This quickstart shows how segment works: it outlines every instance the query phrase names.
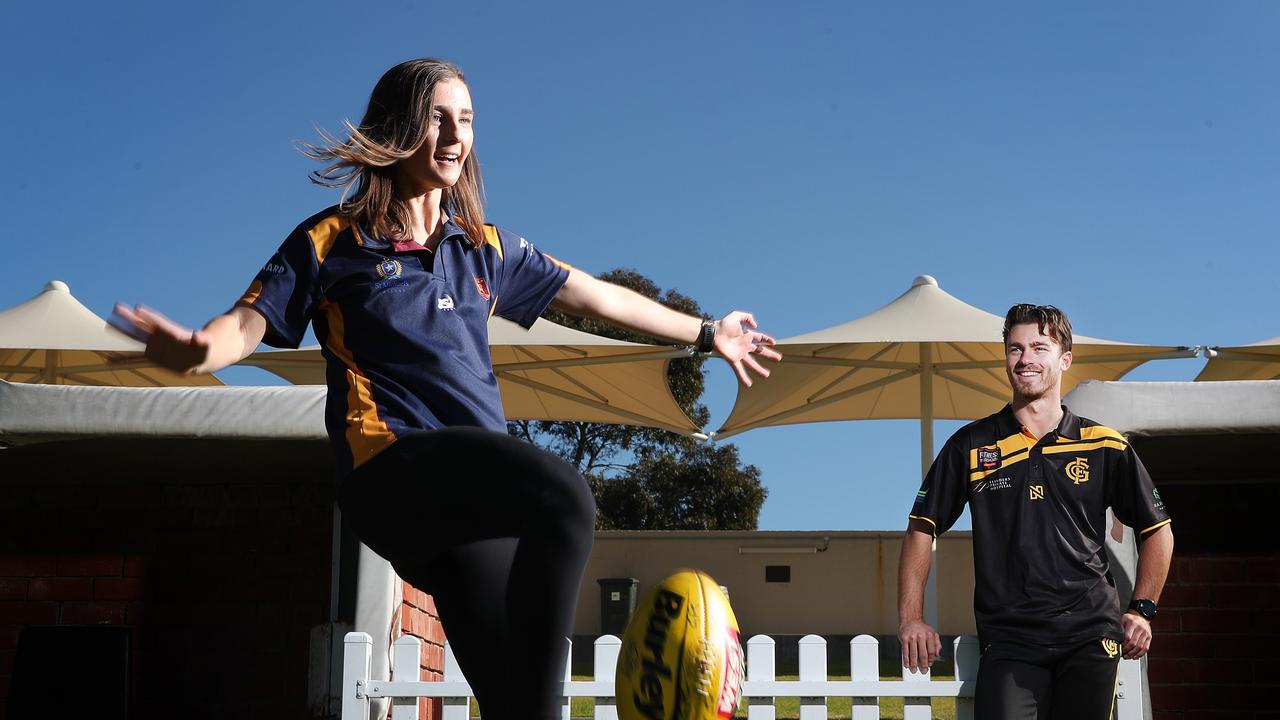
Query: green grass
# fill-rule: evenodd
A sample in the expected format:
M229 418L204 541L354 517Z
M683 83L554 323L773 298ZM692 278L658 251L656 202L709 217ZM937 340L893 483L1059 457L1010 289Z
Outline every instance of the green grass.
M902 698L881 698L879 702L881 720L902 720L904 714ZM827 702L828 718L832 720L847 719L851 717L852 701L848 698L829 698ZM799 698L777 698L776 704L778 720L796 720L799 716ZM934 698L932 702L933 717L942 720L954 720L956 715L954 698ZM575 718L591 718L594 710L594 701L589 698L574 698L571 702L571 715ZM751 699L747 698L736 714L736 718L746 718L748 705ZM954 680L952 676L933 675L933 680ZM799 676L779 676L777 680L797 680ZM849 680L849 676L832 676L830 680ZM574 680L590 680L590 676L574 676ZM883 677L887 680L896 680L901 678L895 677Z

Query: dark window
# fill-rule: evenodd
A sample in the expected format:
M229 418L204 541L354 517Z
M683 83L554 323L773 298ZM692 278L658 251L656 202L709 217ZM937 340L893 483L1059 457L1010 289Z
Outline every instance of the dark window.
M765 568L765 582L770 583L789 583L791 579L791 566L787 565L767 565Z

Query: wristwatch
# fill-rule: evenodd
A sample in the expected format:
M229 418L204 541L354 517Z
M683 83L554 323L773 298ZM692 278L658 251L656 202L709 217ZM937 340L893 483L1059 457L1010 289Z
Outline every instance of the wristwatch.
M1129 604L1127 610L1135 612L1150 622L1156 616L1158 608L1155 601L1148 599L1140 599L1134 598Z
M708 354L714 350L714 340L716 332L716 321L712 320L703 320L701 324L699 336L694 348L699 353Z

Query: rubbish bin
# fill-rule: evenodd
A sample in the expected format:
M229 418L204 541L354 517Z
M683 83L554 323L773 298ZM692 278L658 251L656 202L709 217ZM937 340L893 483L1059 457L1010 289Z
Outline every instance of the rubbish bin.
M636 607L639 581L634 578L602 578L598 580L601 590L601 633L618 636L622 635L632 614Z

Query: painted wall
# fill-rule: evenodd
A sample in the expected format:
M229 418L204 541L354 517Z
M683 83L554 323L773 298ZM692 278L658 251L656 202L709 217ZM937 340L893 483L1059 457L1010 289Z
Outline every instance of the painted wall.
M744 634L897 634L896 581L901 538L900 532L602 532L598 533L583 583L574 632L579 635L596 635L601 631L600 578L638 578L640 599L659 580L680 567L698 568L707 572L729 591L730 599ZM970 533L955 532L944 535L937 544L941 634L964 634L976 632L972 612L973 570ZM766 582L766 566L788 566L790 582Z

